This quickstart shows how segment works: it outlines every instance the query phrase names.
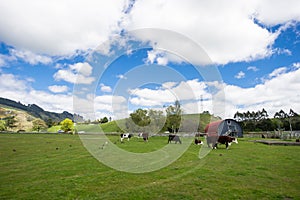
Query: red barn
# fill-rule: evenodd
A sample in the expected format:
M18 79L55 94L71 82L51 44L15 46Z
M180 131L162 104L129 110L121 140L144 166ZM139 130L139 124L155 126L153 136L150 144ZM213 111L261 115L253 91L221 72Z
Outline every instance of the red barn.
M227 119L223 120L217 121L211 123L207 125L205 129L205 133L208 135L224 136L226 135L234 137L243 137L243 132L241 127L239 124L239 123L232 119Z

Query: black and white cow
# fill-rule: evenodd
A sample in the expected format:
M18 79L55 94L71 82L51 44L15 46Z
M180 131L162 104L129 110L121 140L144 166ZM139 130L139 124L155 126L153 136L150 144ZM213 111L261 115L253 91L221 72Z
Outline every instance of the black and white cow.
M120 134L120 140L122 143L124 138L125 140L127 137L128 141L129 141L129 140L133 135L129 133L124 133Z
M178 135L169 135L168 142L169 143L171 143L171 141L175 141L175 145L178 141L181 145L181 141Z
M204 142L199 139L195 138L194 144L195 143L197 145L202 145L203 143Z
M148 133L144 133L142 132L138 134L139 139L140 138L144 138L142 139L146 142L148 142L149 133L148 135Z
M232 137L228 136L207 136L206 138L208 147L210 147L210 144L213 146L211 146L214 150L215 149L217 148L217 144L224 144L226 145L226 149L229 149L229 147L233 142L238 144L238 142L237 138Z

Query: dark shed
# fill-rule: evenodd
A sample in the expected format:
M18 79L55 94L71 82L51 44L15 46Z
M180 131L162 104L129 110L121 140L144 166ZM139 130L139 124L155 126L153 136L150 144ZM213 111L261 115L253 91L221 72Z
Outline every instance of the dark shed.
M239 123L232 119L227 119L223 120L217 121L211 123L207 125L205 129L205 133L209 135L217 135L221 136L222 135L226 135L236 137L243 137L243 131Z

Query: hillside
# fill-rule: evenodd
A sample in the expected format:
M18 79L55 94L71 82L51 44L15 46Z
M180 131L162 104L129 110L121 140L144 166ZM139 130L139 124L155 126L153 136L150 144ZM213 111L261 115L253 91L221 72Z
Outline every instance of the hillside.
M27 131L31 131L33 127L33 123L32 122L37 118L33 116L24 111L18 110L12 108L4 107L0 107L0 119L5 119L9 118L14 120L13 126L12 127L8 127L7 131L17 131L22 130Z
M32 104L25 105L19 102L3 98L0 97L0 107L6 107L21 111L27 112L29 114L37 118L39 118L45 121L50 120L51 120L54 122L59 122L65 119L65 118L69 118L76 121L83 121L83 117L76 114L74 114L74 115L70 113L65 111L61 113L58 113L46 111L44 110L40 107L38 105Z

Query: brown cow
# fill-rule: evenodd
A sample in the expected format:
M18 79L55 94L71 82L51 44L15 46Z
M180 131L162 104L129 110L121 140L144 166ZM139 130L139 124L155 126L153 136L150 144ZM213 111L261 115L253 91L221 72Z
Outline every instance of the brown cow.
M218 148L217 147L218 142L220 144L224 144L226 145L226 149L229 149L229 146L233 143L231 142L238 143L237 138L232 137L228 136L208 136L206 137L208 146L209 148L211 143L212 144L212 148L214 149Z

